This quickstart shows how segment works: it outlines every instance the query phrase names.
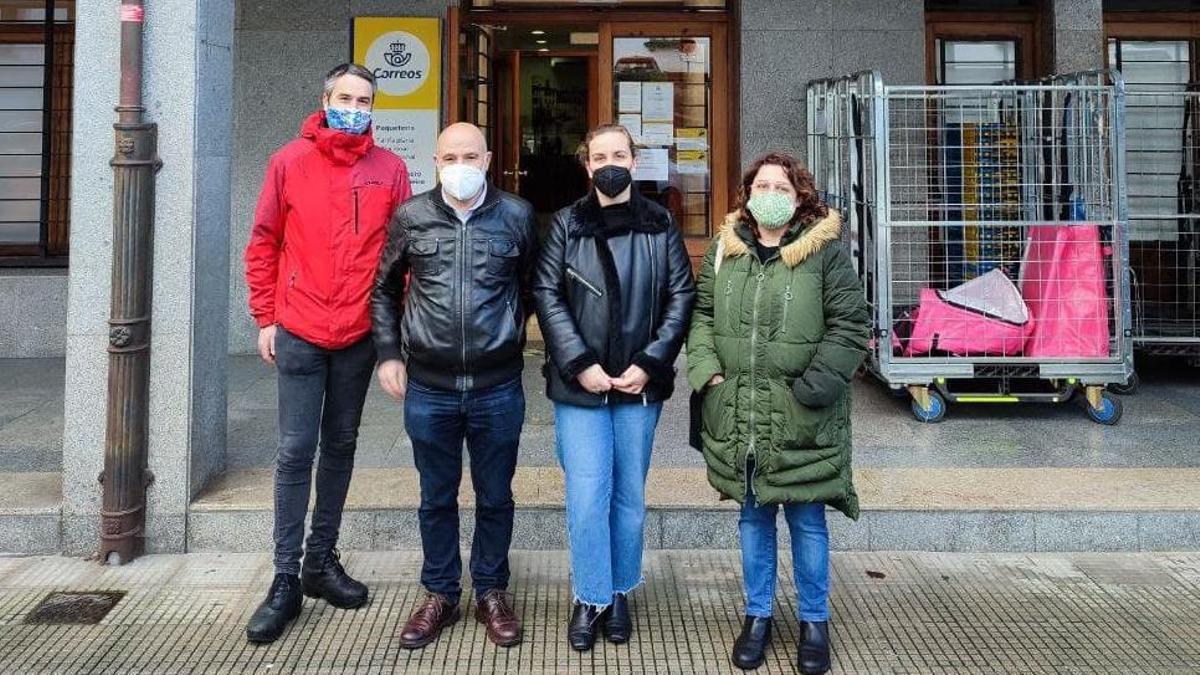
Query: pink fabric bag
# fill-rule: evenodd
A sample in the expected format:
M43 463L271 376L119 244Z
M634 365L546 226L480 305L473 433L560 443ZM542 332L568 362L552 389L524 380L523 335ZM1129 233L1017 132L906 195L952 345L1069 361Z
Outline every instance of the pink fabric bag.
M1109 353L1109 301L1106 290L1105 263L1098 227L1094 224L1063 225L1043 225L1030 227L1024 258L1021 267L1020 289L1034 321L1034 328L1024 349L1025 356L1037 358L1084 358L1107 357Z
M949 353L958 356L1010 356L1019 355L1033 329L1033 322L1027 318L1024 322L1012 321L949 301L945 293L928 288L920 290L919 304L910 338L905 352L906 356L916 356L936 351Z

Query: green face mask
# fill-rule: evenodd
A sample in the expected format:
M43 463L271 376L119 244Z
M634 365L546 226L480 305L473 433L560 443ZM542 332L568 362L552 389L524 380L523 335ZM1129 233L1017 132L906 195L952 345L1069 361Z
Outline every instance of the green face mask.
M752 195L747 204L747 208L761 227L768 229L777 229L787 224L795 213L796 205L790 196L780 193L773 192Z

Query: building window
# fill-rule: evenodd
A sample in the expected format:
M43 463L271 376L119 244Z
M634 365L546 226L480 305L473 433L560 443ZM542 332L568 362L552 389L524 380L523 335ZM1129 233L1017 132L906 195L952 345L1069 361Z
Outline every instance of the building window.
M69 236L69 201L74 2L0 1L0 266L61 266L66 264Z
M1017 40L951 40L937 39L937 85L974 84L987 84L993 82L1016 79L1018 71L1017 56L1018 44Z
M1007 80L1030 80L1039 76L1041 18L1037 5L1015 1L1009 2L926 2L926 83L933 85L975 85Z

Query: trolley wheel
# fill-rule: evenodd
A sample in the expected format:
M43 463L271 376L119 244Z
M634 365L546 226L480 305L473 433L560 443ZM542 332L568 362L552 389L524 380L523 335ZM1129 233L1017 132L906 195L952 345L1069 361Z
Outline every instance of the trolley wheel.
M1085 408L1090 419L1097 423L1112 426L1118 423L1122 415L1123 409L1123 405L1120 399L1114 397L1109 391L1103 391L1101 398L1101 406L1099 410L1087 404Z
M928 409L923 408L917 400L913 399L911 403L912 412L918 421L925 423L936 423L940 422L944 419L947 408L946 402L942 394L935 390L930 389L928 393L929 403Z
M1140 388L1140 378L1135 370L1124 384L1111 384L1106 388L1113 393L1118 395L1125 396L1133 395L1137 394Z

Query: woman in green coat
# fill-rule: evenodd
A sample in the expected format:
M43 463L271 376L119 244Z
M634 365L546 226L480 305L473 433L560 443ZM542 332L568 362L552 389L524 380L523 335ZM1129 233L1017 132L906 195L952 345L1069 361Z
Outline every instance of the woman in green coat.
M841 238L841 218L819 201L811 174L789 155L773 152L755 161L743 176L735 209L711 244L700 269L697 302L687 343L688 381L703 396L700 434L710 483L724 496L742 502L739 527L747 608L742 631L734 646L732 661L745 670L761 666L769 640L776 571L776 518L781 505L791 534L801 633L798 662L803 674L825 673L830 667L828 624L829 544L825 516L826 504L855 519L859 509L851 473L850 383L865 354L869 337L869 314L863 290Z

